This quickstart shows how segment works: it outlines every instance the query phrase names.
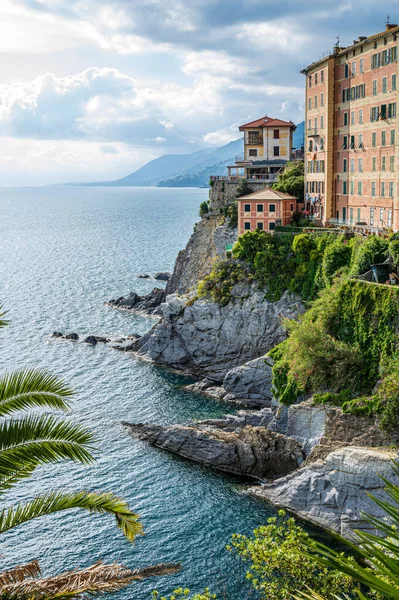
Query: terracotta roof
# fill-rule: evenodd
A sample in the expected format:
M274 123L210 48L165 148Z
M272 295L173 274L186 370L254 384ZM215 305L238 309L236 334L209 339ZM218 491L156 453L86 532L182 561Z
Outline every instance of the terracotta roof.
M297 198L288 194L273 189L269 187L265 187L265 188L256 192L237 198L238 201L247 200L272 200L276 201L281 200L296 200Z
M246 128L261 127L284 127L288 126L292 128L296 128L295 124L292 121L288 122L279 119L275 119L267 116L261 118L249 123L243 125L239 127L239 130L242 131Z

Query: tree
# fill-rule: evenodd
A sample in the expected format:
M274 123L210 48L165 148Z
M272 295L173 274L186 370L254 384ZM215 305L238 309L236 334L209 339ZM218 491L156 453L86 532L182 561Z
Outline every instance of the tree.
M93 463L92 451L94 440L93 434L79 425L45 414L26 414L31 408L56 409L67 413L72 392L62 381L49 373L36 370L25 369L0 376L0 494L2 495L31 475L41 465L67 460L86 464ZM21 600L49 600L55 598L76 598L86 594L95 595L116 591L134 581L149 576L176 572L178 565L162 564L144 569L132 570L116 564L106 565L98 563L86 569L71 571L54 577L42 578L38 562L34 561L26 565L20 565L0 573L0 597L5 598L17 598ZM124 500L109 492L98 493L85 491L71 493L50 491L25 502L19 502L16 506L2 507L0 511L0 535L33 519L78 507L93 513L108 514L114 516L117 526L129 541L133 542L137 535L142 533L142 526L137 515L132 512ZM0 305L0 327L7 325Z
M279 176L278 181L273 186L274 189L291 195L296 197L298 202L304 202L304 166L303 161L296 163L288 162L284 170Z
M364 532L356 531L357 539L352 543L338 536L339 541L348 547L348 555L339 554L334 550L320 543L316 543L311 547L307 547L304 553L306 559L313 559L321 566L334 569L352 578L358 583L358 588L368 589L373 594L382 599L399 600L399 486L395 485L382 477L386 485L386 490L389 500L383 500L372 495L370 497L385 512L386 518L379 519L369 515L367 521L377 529L377 535ZM298 591L296 598L310 600L325 600L326 598L321 591L317 589L306 592ZM356 589L357 597L363 600L370 597L363 591ZM399 464L394 462L393 469L395 473L399 477ZM341 599L337 595L337 600Z
M252 190L246 179L242 178L239 182L236 189L236 198L238 198L252 193Z
M199 212L199 216L202 217L209 213L209 209L207 201L204 201L200 203Z

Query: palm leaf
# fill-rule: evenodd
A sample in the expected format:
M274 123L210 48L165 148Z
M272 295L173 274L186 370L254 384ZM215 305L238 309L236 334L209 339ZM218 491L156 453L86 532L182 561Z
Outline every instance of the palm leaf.
M14 485L23 479L29 478L37 467L39 463L33 461L30 463L26 463L23 467L22 465L14 466L14 469L9 471L7 475L0 476L0 495L3 494L10 489L14 487Z
M28 578L37 577L41 575L41 572L38 561L34 560L24 565L20 565L8 570L4 571L0 573L0 590L5 586L12 584L21 582Z
M76 508L85 509L92 513L106 513L114 515L117 525L129 541L133 541L135 536L142 533L142 526L137 515L131 512L126 502L111 493L99 493L82 491L74 493L51 492L37 497L26 503L20 503L15 506L3 509L0 513L0 534L31 520L40 517L62 511Z
M105 565L99 562L90 567L61 574L57 576L18 583L0 587L0 595L10 600L62 600L78 598L84 595L98 596L117 591L134 581L139 581L149 577L172 574L180 569L180 564L161 564L141 569L132 570L117 564Z
M87 448L94 438L93 434L80 426L63 420L59 420L51 416L36 416L32 415L19 420L4 421L0 423L0 479L7 477L17 469L22 470L35 463L53 463L63 459L67 459L87 464L91 463L93 459Z
M4 319L5 314L6 316L6 311L3 311L3 305L0 304L0 328L2 328L8 325L8 321Z
M63 381L49 373L32 369L24 369L4 375L0 379L0 416L4 416L14 412L24 410L35 407L48 407L67 411L69 406L65 399L72 397L73 392L64 383Z

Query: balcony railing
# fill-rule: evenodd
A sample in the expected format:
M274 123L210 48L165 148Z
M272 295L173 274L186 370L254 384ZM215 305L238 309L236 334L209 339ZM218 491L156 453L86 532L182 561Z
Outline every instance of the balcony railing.
M307 129L307 136L310 137L315 137L320 135L320 128L316 127L318 128L313 128Z

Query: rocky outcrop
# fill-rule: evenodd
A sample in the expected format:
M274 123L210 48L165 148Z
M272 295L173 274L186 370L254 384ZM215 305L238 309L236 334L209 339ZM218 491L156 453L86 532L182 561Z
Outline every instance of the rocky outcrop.
M106 303L109 306L120 309L127 310L131 310L143 312L150 314L159 314L158 308L165 299L165 290L160 288L155 288L148 294L140 295L135 292L131 292L127 297L120 297L116 299L113 299Z
M218 216L206 217L196 224L194 231L185 249L180 251L176 260L173 272L166 286L166 295L177 293L182 294L197 286L199 280L203 279L210 272L212 264L215 258L221 258L225 256L225 246L234 242L237 238L237 230L219 224L222 217Z
M289 473L298 467L303 460L303 455L300 445L296 440L268 430L264 427L255 427L248 425L232 430L220 428L210 427L205 424L196 427L192 426L175 425L164 427L157 425L124 423L133 437L148 442L157 447L218 470L238 475L250 476L259 478L274 477Z
M154 328L140 339L137 346L138 353L158 363L189 372L197 376L205 376L213 381L222 382L227 372L236 367L263 355L274 346L284 340L286 335L281 323L281 317L295 318L304 308L298 299L286 293L276 302L269 302L255 283L251 285L236 285L231 292L234 300L224 307L208 298L191 300L188 296L170 296L160 309L163 318Z
M345 447L330 453L324 459L313 462L286 476L271 483L252 488L252 492L262 498L270 500L275 504L290 510L301 517L339 533L345 537L351 538L355 529L374 532L374 528L365 519L364 512L379 518L384 516L382 510L370 498L366 493L371 493L379 498L383 497L384 484L380 475L399 485L399 479L392 470L392 459L396 457L396 452L381 448Z

